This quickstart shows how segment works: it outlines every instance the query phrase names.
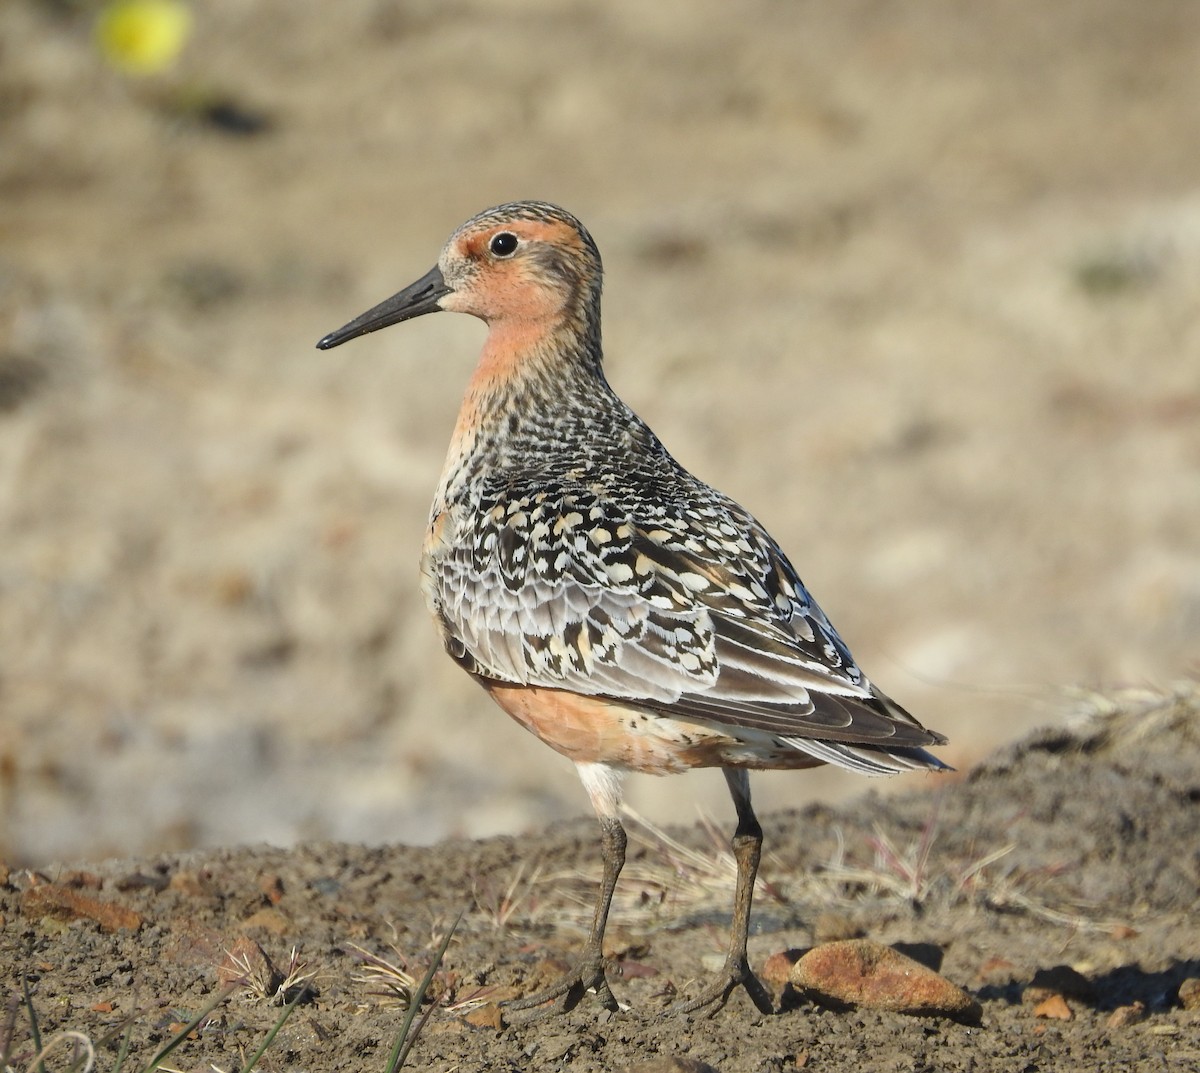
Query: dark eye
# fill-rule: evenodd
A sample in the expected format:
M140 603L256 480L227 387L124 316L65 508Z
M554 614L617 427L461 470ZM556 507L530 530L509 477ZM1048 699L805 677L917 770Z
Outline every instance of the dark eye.
M495 257L509 257L515 252L518 246L518 238L510 232L500 232L493 236L489 243L489 250Z

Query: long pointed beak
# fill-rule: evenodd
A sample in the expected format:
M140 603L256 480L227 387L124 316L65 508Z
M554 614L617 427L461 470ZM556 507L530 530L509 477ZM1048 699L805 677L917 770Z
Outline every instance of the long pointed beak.
M354 319L339 329L325 336L316 344L318 349L326 350L337 346L353 338L370 333L390 325L440 310L439 300L452 290L446 283L440 269L436 266L424 276L409 286Z

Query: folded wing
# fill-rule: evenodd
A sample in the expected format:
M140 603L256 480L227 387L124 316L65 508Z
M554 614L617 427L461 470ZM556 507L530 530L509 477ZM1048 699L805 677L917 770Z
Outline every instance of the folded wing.
M723 496L686 516L665 508L650 521L613 516L611 507L584 493L561 495L543 493L496 504L471 539L446 544L430 566L432 594L450 652L474 674L496 681L562 689L621 700L669 715L767 735L782 745L802 750L821 760L875 775L940 764L922 748L945 741L872 686L778 547L752 517Z

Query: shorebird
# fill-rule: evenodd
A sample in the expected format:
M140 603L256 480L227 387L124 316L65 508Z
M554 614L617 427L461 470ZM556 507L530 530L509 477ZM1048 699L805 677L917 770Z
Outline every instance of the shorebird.
M489 331L457 419L432 507L421 559L422 589L447 651L514 720L574 762L601 825L603 872L589 937L573 969L549 987L509 1005L522 1010L555 1001L568 1010L592 990L609 1009L618 1008L606 975L602 936L627 845L619 814L621 780L628 771L663 775L706 766L722 767L738 817L731 844L738 871L728 952L722 972L680 1010L719 1009L739 985L764 1014L773 1005L748 964L746 939L763 834L751 804L748 770L835 765L871 776L946 767L923 747L946 742L869 682L777 543L748 511L680 466L644 422L612 390L602 370L600 303L603 265L595 242L576 217L549 203L524 200L485 210L454 231L429 273L318 342L324 350L389 325L438 311L466 312L485 321Z

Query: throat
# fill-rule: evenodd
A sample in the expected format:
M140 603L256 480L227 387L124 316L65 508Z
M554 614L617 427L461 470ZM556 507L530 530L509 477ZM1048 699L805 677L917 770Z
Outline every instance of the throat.
M491 324L478 362L468 384L466 397L496 395L507 384L515 384L538 368L546 364L546 359L555 353L558 333L542 320L507 318Z
M576 408L581 400L595 399L597 381L602 393L608 390L599 371L598 355L589 361L585 351L568 332L548 330L544 322L515 320L492 325L477 365L469 381L451 439L439 489L439 499L451 498L454 487L479 475L480 471L503 465L508 449L525 439L532 425L547 439L546 447L552 448L553 433L563 415Z

